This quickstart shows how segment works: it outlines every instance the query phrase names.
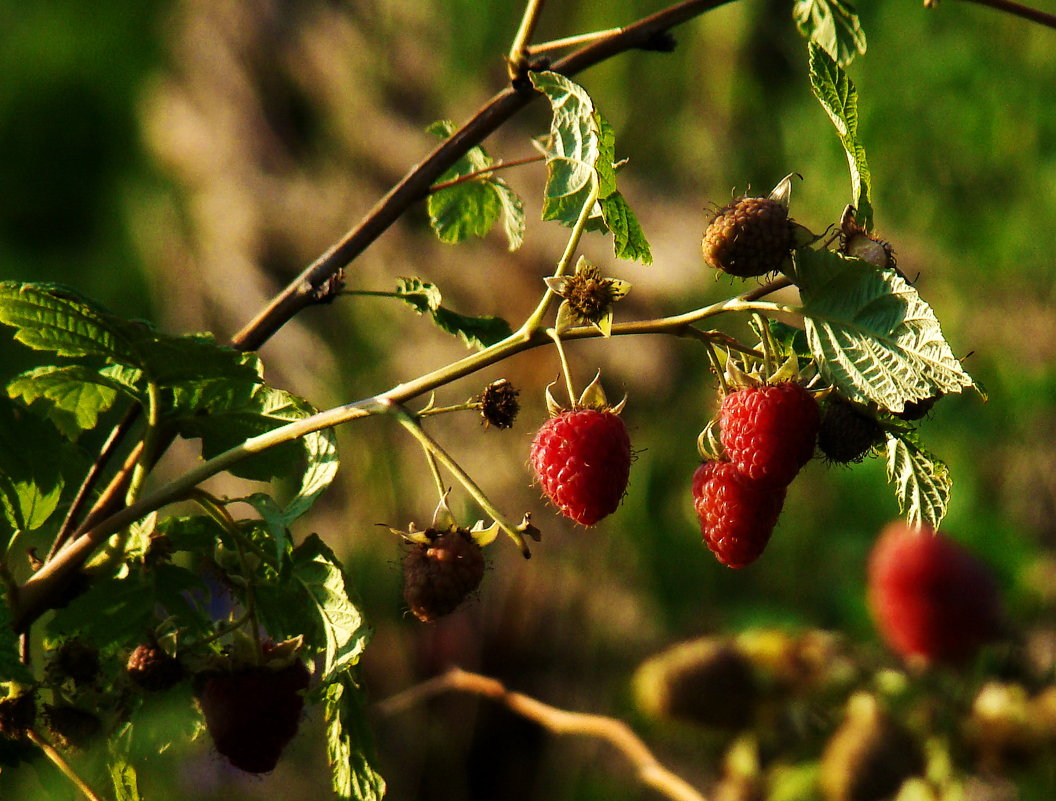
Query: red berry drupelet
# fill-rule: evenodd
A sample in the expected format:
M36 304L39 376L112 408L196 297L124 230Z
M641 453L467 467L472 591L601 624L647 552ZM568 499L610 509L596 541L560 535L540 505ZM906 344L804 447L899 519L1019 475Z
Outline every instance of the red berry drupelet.
M788 381L775 384L748 387L726 395L722 402L720 412L721 441L728 459L746 476L774 488L787 487L813 454L820 425L820 415L816 401L810 393L795 382Z
M984 644L1000 637L1003 623L999 595L993 576L985 564L957 543L925 527L918 531L904 522L898 521L888 525L877 540L868 562L868 604L881 634L888 646L904 658L927 662L960 663L971 659Z
M785 498L785 488L776 488L748 477L730 462L707 460L698 467L693 477L692 487L694 503L705 543L721 563L733 568L745 567L755 561L765 549L778 518Z
M564 515L584 526L593 525L617 509L626 491L632 455L629 436L622 418L612 410L576 409L563 412L547 421L537 433L531 447L530 458L545 495Z

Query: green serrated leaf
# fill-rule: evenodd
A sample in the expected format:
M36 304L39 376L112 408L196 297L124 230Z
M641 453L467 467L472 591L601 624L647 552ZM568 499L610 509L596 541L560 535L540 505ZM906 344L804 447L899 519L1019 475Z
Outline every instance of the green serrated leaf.
M34 679L30 670L20 659L19 637L11 626L12 620L11 611L5 599L0 599L0 683L12 681L27 684L32 683Z
M807 37L811 43L821 48L837 63L843 66L848 65L856 55L865 53L867 45L866 38L854 6L845 0L796 0L793 7L793 15L800 33Z
M56 509L68 476L73 478L84 466L84 458L53 425L7 398L0 395L0 506L7 522L13 530L30 531L41 527ZM0 535L0 542L6 547L6 537Z
M142 801L138 786L138 779L136 771L125 755L117 753L111 750L109 765L109 770L116 801Z
M839 65L819 46L812 44L810 48L809 66L812 90L834 124L847 158L852 183L852 201L858 212L857 219L867 230L872 228L873 212L871 201L871 177L864 148L858 137L858 120L857 91L853 83Z
M140 572L133 572L123 578L102 578L95 581L87 592L77 598L76 602L57 611L47 626L48 634L58 637L78 635L101 648L114 644L129 645L138 642L151 627L154 614L154 587Z
M326 544L313 533L291 553L288 573L284 572L277 584L258 586L256 596L262 617L269 632L276 638L304 635L306 644L324 654L321 682L329 681L338 673L357 663L371 633L354 601L352 588L339 561Z
M635 214L630 208L621 194L617 191L601 199L600 203L605 224L613 234L614 253L619 258L638 261L644 264L652 264L651 250Z
M101 372L82 365L75 365L60 367L48 365L29 371L18 376L9 383L7 389L9 396L13 398L21 397L28 406L39 400L45 408L47 416L65 436L74 440L82 431L94 428L100 415L109 410L119 393L125 391L126 387Z
M822 376L850 399L861 403L873 402L893 412L901 411L906 403L941 394L957 393L974 383L948 345L932 309L920 297L915 289L894 271L828 251L799 250L796 254L796 279L801 294L807 339Z
M503 210L503 228L508 244L508 251L517 251L523 243L526 223L526 216L522 199L502 179L493 179L490 183L497 195Z
M545 191L542 218L546 220L557 220L570 226L575 224L584 206L593 193L596 184L600 187L600 179L597 167L602 149L602 134L592 100L583 88L562 75L551 72L528 72L534 86L549 99L553 112L547 156L548 179Z
M480 316L474 317L463 315L441 306L442 297L440 291L435 285L416 278L401 277L397 283L396 295L413 307L420 314L429 314L436 325L444 331L458 336L469 347L485 348L509 336L513 331L504 319L492 316Z
M924 449L912 431L887 432L887 479L894 485L900 510L911 525L928 524L937 530L948 509L952 483L947 465Z
M292 520L288 518L285 510L269 495L262 493L256 493L238 500L251 505L259 514L270 537L276 557L280 564L285 560L293 545L291 533L288 527Z
M373 766L373 747L369 723L366 716L363 692L355 683L350 675L345 674L325 688L325 715L327 731L328 757L332 773L332 786L337 798L343 801L381 801L386 791L385 781Z

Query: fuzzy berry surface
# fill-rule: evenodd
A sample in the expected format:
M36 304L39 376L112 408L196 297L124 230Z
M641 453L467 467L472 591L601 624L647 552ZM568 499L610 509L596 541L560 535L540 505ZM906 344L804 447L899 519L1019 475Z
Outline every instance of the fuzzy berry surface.
M584 526L593 525L617 509L626 491L632 455L630 440L623 419L615 412L590 409L568 410L548 420L537 433L531 446L530 459L545 495L565 516Z
M481 548L466 529L453 528L446 531L428 530L424 533L430 540L428 544L415 543L403 558L404 598L412 613L422 622L431 622L456 610L469 594L479 587L484 573L485 562Z
M918 531L900 520L887 526L880 535L870 555L868 566L868 604L881 635L890 648L904 658L943 663L959 663L972 659L983 644L1000 637L1003 622L999 593L993 575L987 566L960 544L926 527Z
M262 666L199 677L197 699L217 751L224 756L236 767L250 773L267 773L275 768L284 748L297 732L304 704L302 692L308 687L310 675L303 662L297 661L278 669Z
M812 395L798 384L789 381L776 384L745 388L725 395L720 410L721 441L728 459L746 476L771 487L787 487L813 455L820 425L820 412Z
M709 460L702 463L695 471L692 482L693 500L705 544L715 555L719 562L732 568L742 568L754 562L762 553L768 543L781 511L785 496L785 488L775 488L752 479L729 462Z
M738 277L759 276L777 270L792 251L794 244L794 229L784 206L768 198L742 196L719 211L706 229L702 243L704 261L714 268Z

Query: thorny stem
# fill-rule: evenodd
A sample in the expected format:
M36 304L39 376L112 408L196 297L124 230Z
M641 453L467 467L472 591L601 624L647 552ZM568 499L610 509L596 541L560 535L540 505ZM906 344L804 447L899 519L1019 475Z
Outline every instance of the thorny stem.
M509 161L499 161L486 168L480 169L431 186L428 191L431 194L471 181L483 176L489 176L496 171L538 162L547 159L544 154L537 155Z
M1052 14L1008 0L964 0L968 2L972 2L990 7L1028 20L1048 27L1056 29L1056 15Z
M87 783L77 773L61 754L44 738L33 729L27 729L26 734L27 738L43 751L47 757L77 788L90 801L102 801L101 797L95 793Z
M205 480L256 454L315 432L368 416L391 412L391 408L520 353L553 343L546 333L537 329L529 333L523 328L505 339L485 349L372 397L322 411L251 438L197 466L126 507L95 523L79 537L69 542L47 563L33 574L14 594L12 615L14 628L19 632L46 610L48 601L68 577L85 562L98 545L111 535L150 513L185 497ZM794 307L751 299L761 297L768 287L779 288L785 285L779 280L738 297L718 302L681 315L651 320L614 324L610 335L666 334L692 337L694 324L728 311L761 311L797 313ZM601 337L601 333L595 326L579 326L562 331L563 341Z
M545 0L527 0L527 4L517 32L515 36L507 59L508 73L511 81L522 77L526 67L529 51L529 44L542 11Z
M414 415L401 406L393 404L391 410L398 420L419 443L429 455L450 471L482 509L514 542L526 558L530 558L530 550L523 536L491 502L472 478L431 436L426 433Z
M706 801L705 797L682 778L662 765L642 740L621 720L596 714L580 713L558 708L521 693L510 691L499 680L453 667L444 673L379 703L378 708L385 715L396 714L439 694L452 691L471 693L501 703L514 713L534 722L556 735L575 735L593 737L606 741L620 752L633 766L640 781L674 801Z

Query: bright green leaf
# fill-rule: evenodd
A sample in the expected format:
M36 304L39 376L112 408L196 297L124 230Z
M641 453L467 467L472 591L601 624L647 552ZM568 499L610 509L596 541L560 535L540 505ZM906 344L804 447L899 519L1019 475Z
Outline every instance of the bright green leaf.
M546 187L542 216L543 220L557 220L571 226L577 221L584 206L600 182L597 166L602 150L602 134L591 98L582 87L561 75L551 72L529 72L534 87L548 97L553 111L547 155L548 179Z
M239 500L251 505L258 512L271 539L277 560L281 564L293 546L291 533L288 527L293 519L287 517L284 509L269 495L262 493L256 493Z
M857 54L865 54L867 45L866 38L854 6L846 0L796 0L793 7L793 16L800 32L809 39L811 43L823 49L836 63L845 66L851 62Z
M494 179L489 183L497 195L503 210L503 228L508 244L508 250L512 252L520 248L523 242L525 232L526 218L523 202L519 196L502 179Z
M931 308L920 297L915 289L894 271L828 251L799 250L796 254L796 281L800 289L808 343L824 378L855 402L873 402L893 412L901 411L905 403L941 394L955 393L974 384L942 335L941 327Z
M858 137L858 119L857 90L842 68L821 48L812 44L810 48L810 75L812 90L834 124L847 158L852 183L852 200L858 212L857 219L866 229L871 229L873 213L871 202L871 177L864 148Z
M947 465L924 449L911 431L902 431L895 433L887 432L887 479L894 485L900 510L911 525L928 524L937 530L947 511L952 483Z
M117 753L111 750L109 765L109 770L114 791L116 801L141 801L142 797L139 791L137 774L134 766L130 763L125 755Z
M82 365L74 365L59 367L49 365L34 369L18 376L8 384L7 391L11 398L21 397L28 406L39 400L45 405L47 415L61 432L71 439L75 439L82 431L94 428L100 415L109 410L120 391L125 391L124 386L98 371Z
M257 587L256 596L261 616L269 632L276 638L304 635L306 644L324 654L321 682L326 682L339 672L357 663L371 633L354 600L351 586L339 561L326 544L314 533L292 552L288 567L281 572L277 582Z
M606 225L613 234L615 255L620 258L639 261L644 264L652 264L651 250L638 221L636 216L627 204L621 193L615 192L599 201Z
M342 801L382 801L386 787L384 780L371 764L373 747L362 690L356 685L351 676L346 673L325 688L325 714L327 730L328 756L332 772L332 785L338 799Z

